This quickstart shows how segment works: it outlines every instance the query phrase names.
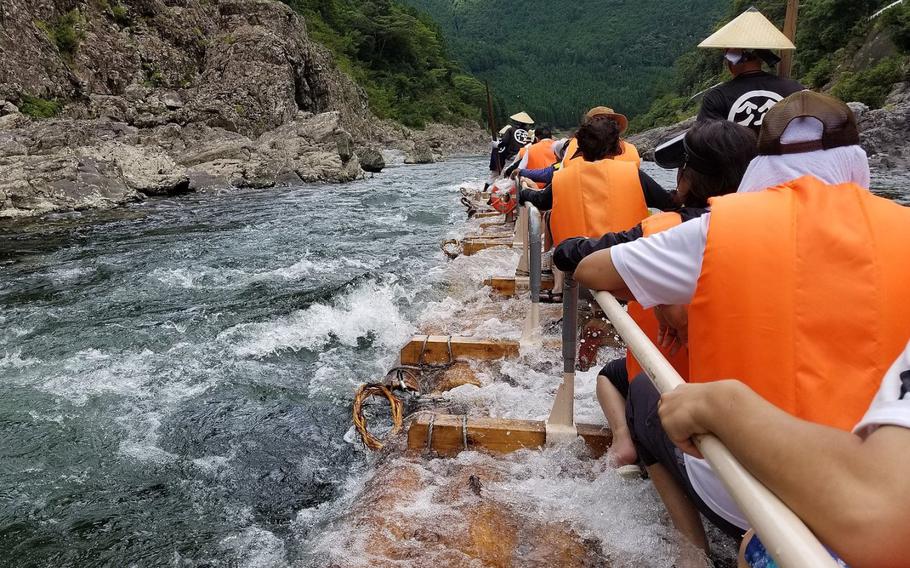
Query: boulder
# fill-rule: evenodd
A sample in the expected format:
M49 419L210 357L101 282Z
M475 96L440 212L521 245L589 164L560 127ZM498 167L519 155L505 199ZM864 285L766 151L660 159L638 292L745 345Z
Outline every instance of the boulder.
M179 94L175 91L167 91L161 94L161 100L165 107L171 110L179 109L184 107L184 104Z
M386 166L384 157L381 151L375 148L368 147L357 150L357 154L361 166L364 171L372 173L380 173Z
M628 141L635 145L644 161L654 161L654 149L663 142L676 136L690 128L695 122L695 116L671 126L661 127L642 132L629 137Z
M910 167L910 141L906 135L910 128L910 85L906 83L897 83L889 96L885 107L874 110L867 110L858 115L858 119L861 135L861 144L868 154L872 167L905 169Z
M430 146L425 144L415 144L412 150L406 154L405 163L408 164L426 164L435 162L436 158Z

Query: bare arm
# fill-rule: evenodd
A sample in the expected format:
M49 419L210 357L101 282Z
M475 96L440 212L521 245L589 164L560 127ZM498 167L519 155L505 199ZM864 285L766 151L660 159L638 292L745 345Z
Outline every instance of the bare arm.
M780 410L738 381L723 381L705 384L684 385L662 398L660 410L661 419L669 436L684 450L694 453L690 440L692 435L711 432L716 435L752 474L783 500L820 538L854 568L901 565L906 559L906 545L910 538L910 430L896 427L881 427L864 440L854 434L800 420Z
M582 260L575 271L575 278L581 285L593 290L602 291L608 291L619 298L629 300L634 299L632 295L613 263L610 249L594 252Z

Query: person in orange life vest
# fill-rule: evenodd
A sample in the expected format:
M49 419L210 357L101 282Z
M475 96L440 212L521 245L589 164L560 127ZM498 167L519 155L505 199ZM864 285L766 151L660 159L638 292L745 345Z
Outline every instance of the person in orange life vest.
M677 189L673 196L680 209L652 216L627 231L608 233L599 239L579 238L568 239L558 246L554 253L554 264L562 272L574 272L577 266L586 256L621 243L635 241L701 216L708 212L708 199L736 191L748 166L757 153L756 136L751 129L725 121L713 121L697 124L684 134L659 147L655 154L656 164L667 169L677 169ZM637 455L626 421L625 405L630 381L642 371L632 355L607 363L597 378L597 397L611 428L613 439L609 454L623 474L638 474ZM645 311L636 302L630 302L628 311L655 342L657 337L658 323L650 310ZM669 360L685 379L688 375L688 352L682 350Z
M553 149L558 163L539 169L526 168L521 170L521 175L539 184L548 185L552 182L555 172L566 167L570 164L584 161L579 149L577 134L568 139L564 139L554 142ZM595 117L604 117L616 122L620 129L620 135L628 128L628 119L623 115L615 112L607 107L594 107L582 118L581 125ZM637 148L630 142L620 139L621 152L612 158L617 160L634 162L640 167L641 161Z
M611 108L603 106L598 106L589 110L582 119L581 124L584 125L586 121L590 120L597 117L603 117L614 121L618 125L620 134L621 135L628 129L628 120L626 116L616 112ZM614 156L616 160L634 162L639 168L641 163L641 159L637 149L633 144L620 138L620 152ZM562 167L565 168L582 159L582 155L579 149L577 136L577 132L567 143L562 161Z
M580 263L575 275L581 285L638 300L645 308L659 306L664 347L689 344L691 383L706 383L736 377L758 396L797 418L823 427L850 431L871 402L880 378L910 337L910 303L905 300L910 281L905 248L910 239L910 209L878 197L850 179L839 180L805 176L768 189L713 199L709 215L655 235L590 255ZM700 548L708 548L697 510L730 535L741 535L749 526L706 462L681 453L658 423L658 394L647 378L639 376L631 383L627 414L633 440L679 531ZM759 157L803 155L824 161L817 153L830 153L843 159L858 155L838 153L841 148L859 145L855 116L842 101L806 90L788 97L767 113L759 139ZM851 175L859 168L847 167L831 170ZM787 468L775 467L780 476L790 478ZM838 552L835 541L824 539Z
M576 136L583 159L571 168L563 168L554 175L552 184L540 191L523 189L519 192L519 203L531 203L541 211L550 211L549 226L554 246L568 238L580 236L591 237L599 236L607 232L622 230L635 225L647 217L649 207L665 210L672 210L678 208L671 195L633 163L612 159L621 152L618 123L611 117L599 115L585 120ZM556 270L554 277L554 288L542 300L561 303L562 274Z

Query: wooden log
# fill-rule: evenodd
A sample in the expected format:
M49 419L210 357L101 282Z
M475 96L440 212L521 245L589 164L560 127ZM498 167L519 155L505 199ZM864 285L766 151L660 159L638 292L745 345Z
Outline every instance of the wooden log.
M509 453L523 449L539 449L546 445L546 424L541 421L534 421L488 418L469 418L465 424L463 416L447 415L421 415L411 423L408 432L408 447L413 450L428 449L428 439L431 420L433 425L430 449L444 456L453 456L465 450L465 430L467 435L467 449L472 450L480 449L494 453ZM577 430L595 457L603 456L612 443L612 432L604 425L577 424Z
M529 290L529 277L492 277L484 280L484 285L492 288L495 293L508 297L515 296L517 293ZM554 283L552 276L547 275L542 278L541 285L541 290L552 290Z
M478 238L468 238L462 241L462 254L465 256L471 256L480 252L491 248L502 247L512 248L512 237L498 239L487 237L480 237Z
M519 341L499 341L462 337L451 337L451 357L455 360L482 360L487 361L518 357L520 350ZM449 341L449 336L431 336L419 335L413 337L401 350L400 359L402 365L443 364L450 362ZM421 362L421 353L424 354Z

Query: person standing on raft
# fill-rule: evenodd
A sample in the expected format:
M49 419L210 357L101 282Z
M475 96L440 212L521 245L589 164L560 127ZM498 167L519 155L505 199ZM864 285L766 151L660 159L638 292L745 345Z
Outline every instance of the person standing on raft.
M677 190L673 194L678 210L651 216L627 231L608 233L598 239L574 238L564 241L554 251L554 265L563 272L573 272L585 257L618 244L638 240L707 214L709 199L736 191L751 161L757 155L756 136L752 130L726 121L712 121L696 124L684 135L657 149L654 160L665 169L677 169ZM622 474L639 475L637 454L626 421L625 407L630 381L640 373L642 368L630 354L606 365L597 377L596 395L614 436L609 453ZM644 310L635 302L630 302L628 312L653 341L657 342L658 324L651 310ZM687 349L667 358L685 380L689 371Z
M777 103L791 94L806 89L801 83L773 75L763 70L763 62L772 68L781 60L772 50L795 50L794 44L754 7L752 7L702 42L699 48L723 49L725 64L734 78L706 92L697 120L728 120L751 128L758 133L765 115Z
M500 132L501 136L499 143L491 159L491 172L495 177L499 175L505 167L509 165L519 153L519 151L532 141L530 130L535 121L525 112L520 112L510 117L511 124L506 127Z
M739 538L750 527L707 463L699 459L687 437L705 430L718 432L751 471L799 514L816 534L846 560L863 566L863 554L884 554L878 547L888 545L889 554L904 543L879 536L906 537L910 494L906 479L905 434L886 427L866 440L849 434L872 405L883 376L910 339L910 303L905 299L910 280L905 248L910 239L910 209L872 194L854 181L805 176L768 189L711 199L711 212L695 221L590 255L580 263L575 275L581 285L639 301L646 308L654 307L665 325L663 347L689 345L691 386L663 399L679 403L663 409L660 396L645 374L633 379L627 404L628 422L635 446L680 533L702 550L709 548L698 511L731 536ZM855 116L846 104L827 96L802 90L776 106L766 115L759 141L760 157L807 156L859 145ZM736 426L731 429L688 408L697 402L715 410ZM880 462L898 466L894 485L876 485L889 477L877 471ZM743 383L710 403L704 398L724 390L731 377ZM849 456L849 449L878 458L861 464ZM858 490L842 503L829 492ZM893 487L901 509L895 511L886 493ZM876 551L860 544L859 534L875 543ZM837 452L809 440L830 440ZM857 170L847 166L830 174ZM672 438L660 423L664 417ZM767 429L781 423L782 432ZM847 470L827 469L834 464Z

